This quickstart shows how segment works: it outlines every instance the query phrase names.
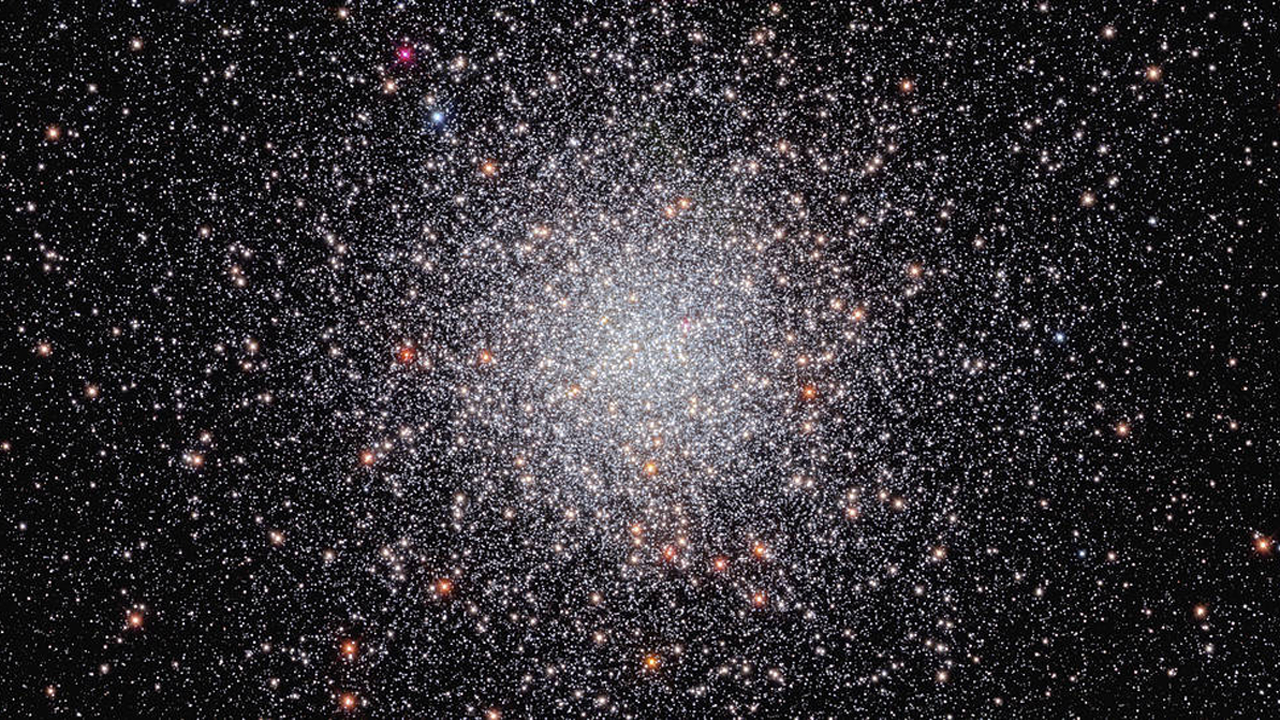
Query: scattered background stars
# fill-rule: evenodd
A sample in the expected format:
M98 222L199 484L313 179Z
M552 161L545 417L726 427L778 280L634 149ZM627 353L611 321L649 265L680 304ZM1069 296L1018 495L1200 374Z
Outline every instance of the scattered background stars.
M0 64L1 133L0 393L6 717L1216 717L1279 716L1276 451L1277 154L1280 150L1279 28L1269 5L882 3L484 4L406 2L343 5L276 3L23 4L0 20L8 51Z

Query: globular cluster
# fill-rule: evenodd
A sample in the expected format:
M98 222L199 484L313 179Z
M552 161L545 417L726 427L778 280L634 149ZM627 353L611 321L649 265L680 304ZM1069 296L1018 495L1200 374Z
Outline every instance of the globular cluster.
M630 2L169 2L19 3L3 12L0 295L1 602L4 717L848 718L1273 717L1280 713L1275 299L1280 197L1280 26L1267 3Z

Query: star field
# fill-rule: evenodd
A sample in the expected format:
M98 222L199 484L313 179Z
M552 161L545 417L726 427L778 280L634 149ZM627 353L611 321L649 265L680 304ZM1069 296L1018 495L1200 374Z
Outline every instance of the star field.
M1270 717L1280 713L1276 361L1280 28L1265 3L988 3L957 10L941 3L295 3L25 3L0 18L7 58L1 60L0 203L0 477L3 481L0 649L5 717L845 718Z

